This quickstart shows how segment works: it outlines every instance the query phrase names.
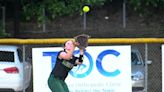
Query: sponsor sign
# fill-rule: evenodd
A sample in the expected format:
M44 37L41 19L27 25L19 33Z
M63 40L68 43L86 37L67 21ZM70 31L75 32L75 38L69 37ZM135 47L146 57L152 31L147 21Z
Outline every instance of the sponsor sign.
M69 73L69 74L65 80L69 88L70 92L132 92L131 75L131 48L128 44L128 46L91 46L87 47L86 51L84 54L84 60L83 64L77 66L72 69ZM33 61L33 80L34 92L51 92L47 84L47 81L50 74L50 73L55 65L57 53L63 48L57 47L52 47L48 48L34 48L32 49ZM75 50L74 55L77 56L79 55L79 50Z

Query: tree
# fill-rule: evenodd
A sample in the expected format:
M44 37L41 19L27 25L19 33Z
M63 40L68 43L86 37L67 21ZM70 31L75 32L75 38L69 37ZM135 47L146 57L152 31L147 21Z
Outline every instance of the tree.
M45 9L46 17L47 19L52 20L56 18L57 17L66 15L70 15L75 13L78 12L80 13L83 5L90 5L92 7L101 6L108 2L113 2L116 0L20 0L23 2L21 2L23 9L23 19L26 20L32 20L37 19L35 20L41 22L44 18L43 13L43 9ZM134 10L138 12L138 14L142 16L146 16L152 14L157 9L163 9L164 7L164 0L127 0L127 5L134 9ZM122 0L119 1L122 2Z
M27 0L22 0L22 4L21 2L23 9L23 19L28 20L35 19L40 22L44 19L43 13L43 9L45 9L46 17L47 19L51 20L55 19L55 18L60 16L69 15L73 14L77 12L81 12L81 9L83 5L97 6L104 5L104 4L106 0L29 0L31 1Z
M138 12L140 16L147 16L155 13L152 12L159 10L164 9L164 0L129 0L129 5L131 5L132 6L134 10Z

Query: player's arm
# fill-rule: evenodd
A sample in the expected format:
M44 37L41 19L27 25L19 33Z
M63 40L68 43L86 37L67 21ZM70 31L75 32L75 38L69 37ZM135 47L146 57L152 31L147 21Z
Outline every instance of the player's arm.
M78 64L76 65L82 64L83 60L84 55L83 57L84 54L84 50L82 49L80 49L80 53L79 57L76 61L75 63Z
M61 53L60 51L59 58L60 59L70 60L72 57L72 52L68 52L70 51L66 52L62 51Z

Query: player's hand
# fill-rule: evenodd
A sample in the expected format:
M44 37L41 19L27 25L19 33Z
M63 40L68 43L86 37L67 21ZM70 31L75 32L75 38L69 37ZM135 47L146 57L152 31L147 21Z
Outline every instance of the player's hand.
M80 45L78 42L74 42L74 44L76 47Z

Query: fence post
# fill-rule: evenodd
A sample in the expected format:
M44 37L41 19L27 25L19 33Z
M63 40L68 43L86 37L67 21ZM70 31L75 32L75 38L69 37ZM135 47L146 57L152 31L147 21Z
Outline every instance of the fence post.
M123 28L126 28L126 0L123 0Z
M46 32L46 17L45 10L45 6L42 11L43 11L43 15L44 19L43 17L43 23L42 21L43 25L43 32Z
M147 82L148 78L148 67L147 63L148 59L148 46L146 42L145 45L145 87L144 92L147 92L148 88L147 86L148 84L148 80Z
M25 61L25 50L26 46L24 44L23 46L23 92L25 92L26 91L25 86L25 75L24 77L25 73L25 69L24 65Z
M83 20L83 30L86 31L86 13L84 11Z
M5 32L6 31L5 24L5 15L6 17L5 13L6 11L4 5L2 8L2 18L3 16L2 20L2 24L3 30L1 31Z

